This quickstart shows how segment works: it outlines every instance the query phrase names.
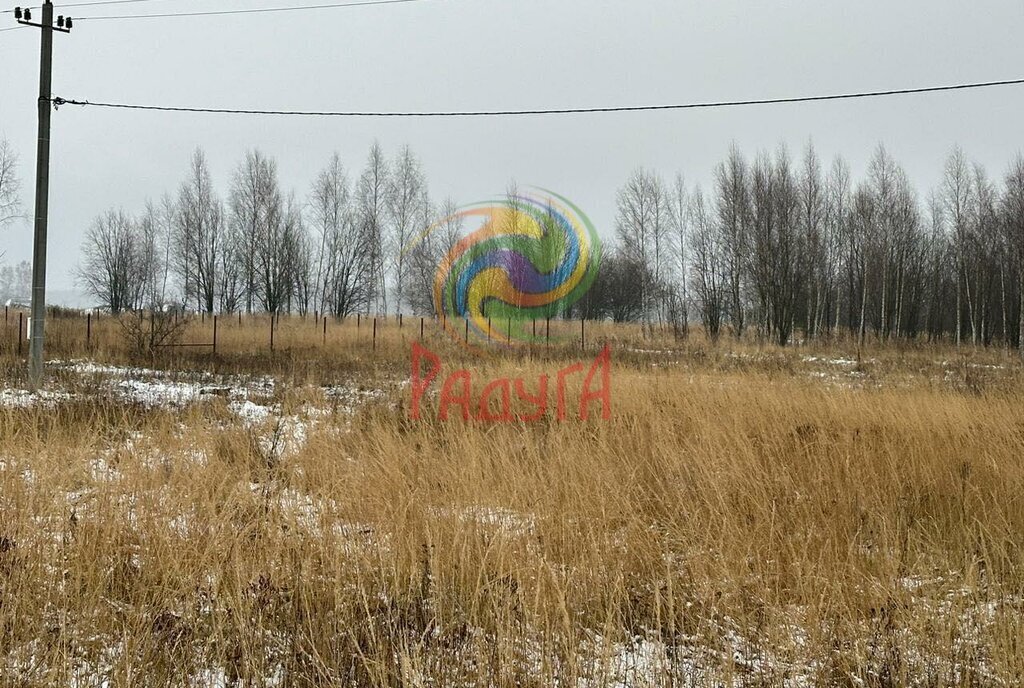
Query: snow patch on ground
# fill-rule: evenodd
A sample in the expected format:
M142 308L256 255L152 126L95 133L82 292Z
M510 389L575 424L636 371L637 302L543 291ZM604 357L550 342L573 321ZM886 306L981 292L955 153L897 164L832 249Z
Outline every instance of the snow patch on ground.
M228 407L234 414L238 416L247 427L260 424L266 421L270 416L272 412L271 407L257 404L248 399L242 400L235 400L229 403Z
M28 408L36 406L51 407L71 399L71 395L65 392L41 390L33 393L27 390L15 389L0 389L0 408Z

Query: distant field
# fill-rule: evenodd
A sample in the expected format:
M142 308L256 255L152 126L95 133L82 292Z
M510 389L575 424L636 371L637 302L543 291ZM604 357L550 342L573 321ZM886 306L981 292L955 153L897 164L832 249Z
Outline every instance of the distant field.
M71 315L48 322L50 382L44 392L29 394L10 320L0 344L0 684L15 686L251 685L312 686L979 686L1016 685L1024 670L1024 371L1014 351L922 345L825 341L783 349L723 338L718 343L602 323L574 323L553 322L552 342L492 357L476 357L424 320L423 342L444 364L415 422L410 417L409 351L420 338L419 318L381 321L346 321L282 318L270 351L270 318L218 319L218 348L182 347L142 356L130 350L110 316L89 323ZM532 394L543 374L551 377L548 412L531 424L438 420L438 387L459 368L471 370L474 400L490 380L522 378ZM555 418L556 373L577 361L588 367L605 343L611 348L611 419ZM181 343L209 343L212 321L192 321ZM578 374L565 390L573 411L581 389Z

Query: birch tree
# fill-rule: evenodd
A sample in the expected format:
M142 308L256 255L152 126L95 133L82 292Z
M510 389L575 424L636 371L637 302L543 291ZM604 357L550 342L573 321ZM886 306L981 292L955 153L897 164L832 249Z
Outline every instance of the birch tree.
M409 297L410 267L408 256L409 245L422 228L426 195L426 182L420 163L409 147L405 146L394 161L386 198L389 231L387 245L394 285L394 306L396 315L400 315Z
M690 199L682 173L677 173L671 191L669 216L674 240L675 260L678 273L678 290L673 296L670 311L675 311L670 318L676 327L681 327L683 336L688 335L690 298L688 285L690 269L689 264L689 241L688 237L690 218Z
M723 248L728 285L728 311L736 338L742 337L746 323L744 302L745 260L751 216L747 166L737 146L733 144L730 148L728 158L715 169L715 212Z
M639 168L630 177L617 196L616 232L622 248L628 257L645 267L640 276L639 290L645 317L649 322L651 317L657 313L661 300L662 279L665 273L666 261L670 253L670 233L671 221L669 215L670 206L664 184L659 175Z
M218 263L223 233L223 207L214 189L204 153L198 148L192 156L189 176L179 189L175 219L175 230L177 242L177 267L184 286L184 297L186 304L193 297L198 309L211 313L215 311L217 289Z
M692 219L692 229L689 239L693 268L692 272L693 292L705 331L712 341L716 341L720 334L728 297L728 269L725 246L721 240L721 235L708 209L703 193L697 187L691 198L689 214Z
M320 310L340 318L353 314L368 307L368 301L374 290L374 275L373 254L376 237L372 236L353 204L349 182L339 156L335 154L327 166L320 173L315 181L310 201L312 226L319 235L320 251L318 262Z
M16 155L6 139L0 139L0 230L20 215L20 181L17 175L17 167L18 161Z
M946 162L942 190L944 208L952 235L955 258L956 288L956 318L955 343L960 348L963 329L963 302L965 291L969 301L971 292L970 277L967 272L967 256L971 236L970 216L973 197L969 169L965 158L960 148L955 148ZM973 328L972 318L972 343L976 341L976 333Z
M1018 155L1005 175L1005 190L1001 206L1003 225L1011 255L1015 262L1015 272L1017 280L1018 300L1017 333L1017 344L1020 357L1024 361L1024 156Z
M371 267L372 285L371 297L367 302L373 304L378 312L387 313L386 248L386 231L388 215L390 186L389 179L389 167L380 144L375 141L371 148L366 165L357 185L356 207L361 230L365 238Z
M232 251L240 264L242 287L247 313L252 313L259 300L259 271L258 240L271 231L268 223L279 218L280 192L278 187L276 163L255 148L248 152L234 173L229 194L230 222L232 239L231 243Z
M802 295L804 304L803 314L804 328L808 338L813 338L819 334L823 311L828 295L828 248L825 234L826 190L819 160L813 144L808 144L804 154L798 182L799 217L802 248L798 267L805 290Z

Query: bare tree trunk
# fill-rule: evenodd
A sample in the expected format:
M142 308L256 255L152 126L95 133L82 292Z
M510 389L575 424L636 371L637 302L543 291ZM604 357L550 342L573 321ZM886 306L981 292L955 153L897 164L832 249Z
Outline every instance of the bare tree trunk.
M888 282L887 279L887 265L883 264L881 271L881 288L880 313L879 334L882 341L886 339L887 332L886 330L887 318L886 307Z
M901 263L897 271L897 286L895 312L894 335L898 340L902 333L903 300L905 285L905 273Z
M1024 361L1024 261L1019 268L1019 296L1020 302L1018 316L1018 351L1023 363Z
M862 269L862 292L861 297L860 320L858 344L858 357L860 350L864 346L866 330L866 317L867 295L867 272L866 262Z
M956 296L956 333L955 338L957 349L961 348L962 328L962 269L958 269Z
M835 315L833 333L834 338L839 332L841 316L841 310L840 306L841 302L840 292L841 288L841 279L837 279L835 287Z
M977 343L977 327L976 316L973 297L972 296L969 275L965 269L964 274L965 290L967 298L968 317L971 328L971 340L972 346L976 347Z
M1002 332L1001 334L1005 348L1009 348L1008 329L1008 318L1006 298L1005 269L1005 265L1000 264L1000 295L1002 322Z

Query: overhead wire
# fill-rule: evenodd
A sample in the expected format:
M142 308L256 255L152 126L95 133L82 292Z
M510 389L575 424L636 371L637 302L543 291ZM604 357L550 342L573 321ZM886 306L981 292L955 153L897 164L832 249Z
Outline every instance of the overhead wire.
M75 21L114 20L122 20L159 18L216 16L223 15L316 10L386 4L403 4L413 2L422 2L427 0L364 0L353 2L336 2L288 6L244 8L229 10L204 10L142 14L103 15L75 17ZM153 2L165 2L169 0L96 0L88 2L59 3L59 9L93 7ZM41 6L33 5L31 6L20 6L24 9L39 10ZM5 14L14 12L14 8L0 11Z
M55 9L59 8L62 10L66 8L86 7L129 4L152 2L158 1L165 2L169 0L93 0L85 2L72 2L70 3L60 2L55 5ZM41 5L22 5L23 10L27 8L32 10L41 9Z
M58 97L51 99L55 106L68 105L114 109L187 113L314 117L443 118L454 117L494 117L674 111L834 101L969 90L1024 84L1024 78L962 83L948 85L802 96L685 103L677 104L519 109L411 111L338 111L320 110L316 111L155 105L100 101L92 101Z
M203 17L241 15L334 9L371 6L406 4L427 2L431 0L358 0L354 2L336 2L289 6L262 7L221 10L208 10L143 14L97 15L76 17L76 21L99 21Z

